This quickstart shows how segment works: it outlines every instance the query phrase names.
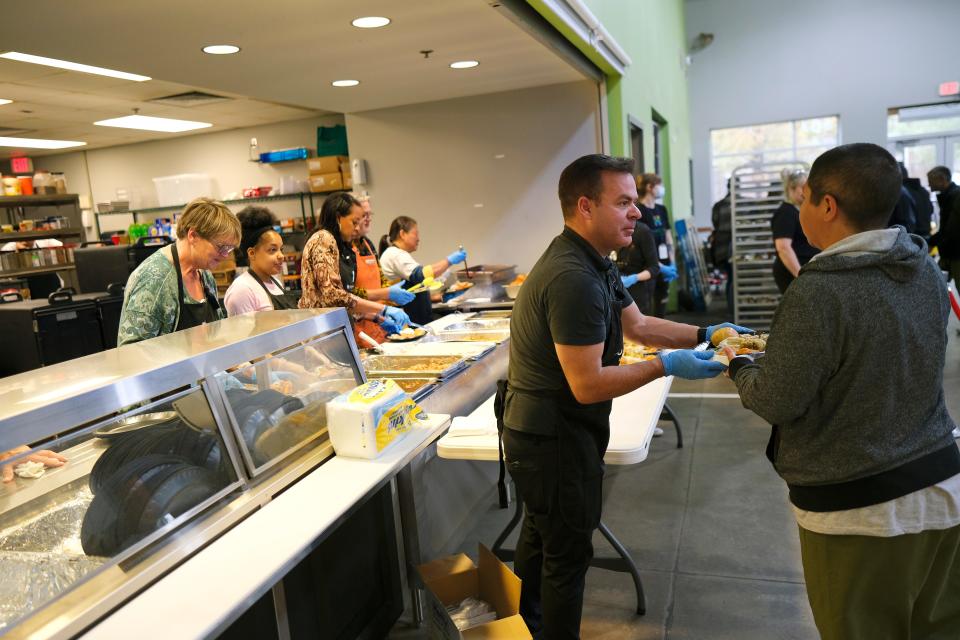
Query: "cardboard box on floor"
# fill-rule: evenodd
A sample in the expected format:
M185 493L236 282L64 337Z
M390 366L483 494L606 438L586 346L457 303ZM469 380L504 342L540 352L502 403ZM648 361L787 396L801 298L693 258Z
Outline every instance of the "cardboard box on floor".
M419 566L418 571L427 593L426 601L427 615L430 619L430 640L523 640L532 638L519 613L521 580L487 548L482 543L479 547L479 564L475 565L467 555L460 554L439 559ZM446 610L446 605L456 605L469 596L475 596L493 606L497 613L497 620L461 632L457 629Z
M307 166L309 174L329 174L341 171L341 163L347 163L349 167L349 158L346 156L322 156L324 157L307 158Z

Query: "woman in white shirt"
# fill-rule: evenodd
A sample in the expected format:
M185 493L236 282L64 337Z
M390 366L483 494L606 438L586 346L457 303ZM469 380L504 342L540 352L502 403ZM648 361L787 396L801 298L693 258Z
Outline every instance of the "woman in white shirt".
M412 287L426 279L438 277L453 265L465 262L466 252L462 247L445 258L428 265L421 265L410 255L418 249L420 241L418 226L415 219L405 216L399 216L392 221L388 235L382 238L380 244L380 266L385 278L390 282L405 280L408 286ZM403 307L414 323L423 324L432 321L430 291L417 294L415 299Z
M284 257L282 251L283 239L274 227L279 223L270 210L263 207L248 206L237 214L242 230L239 252L239 261L248 263L248 270L236 277L226 292L224 301L229 317L254 311L297 308L297 303L292 294L285 291L278 277L282 272Z

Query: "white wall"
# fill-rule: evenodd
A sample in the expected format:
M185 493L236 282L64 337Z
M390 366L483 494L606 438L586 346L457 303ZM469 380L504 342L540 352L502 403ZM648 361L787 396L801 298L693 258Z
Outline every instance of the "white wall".
M597 86L586 81L346 115L351 155L366 159L369 172L368 188L375 214L372 232L378 240L396 215L410 215L419 221L421 244L417 257L421 262L436 261L463 244L469 253L468 264L491 263L517 264L521 270L529 270L553 236L563 228L557 195L557 183L561 170L578 156L600 151Z
M271 185L276 193L283 175L291 175L304 180L307 174L305 163L295 162L265 165L248 161L250 137L257 137L261 151L301 146L316 147L316 127L344 123L342 114L211 133L35 158L35 167L65 173L69 192L92 196L92 204L115 200L117 188L124 188L139 196L139 207L157 206L156 191L152 178L185 173L205 173L210 175L214 183L213 197L223 198L246 187ZM300 217L299 201L276 201L268 204L280 218ZM130 216L100 216L101 230L126 228L132 220ZM139 216L139 222L150 222L149 216Z
M695 212L699 223L710 223L710 160L709 135L710 129L828 115L840 115L841 141L885 143L887 108L938 102L937 87L940 82L960 79L957 62L960 57L960 3L956 0L808 0L802 4L789 0L687 0L687 25L688 41L701 32L715 33L715 42L695 56L688 73L694 165Z

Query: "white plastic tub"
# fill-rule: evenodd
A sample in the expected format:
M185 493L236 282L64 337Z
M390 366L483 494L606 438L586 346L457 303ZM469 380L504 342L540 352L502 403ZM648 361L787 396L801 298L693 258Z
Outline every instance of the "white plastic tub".
M185 204L198 197L214 197L212 180L208 174L180 174L171 176L157 177L153 178L159 206L175 206Z

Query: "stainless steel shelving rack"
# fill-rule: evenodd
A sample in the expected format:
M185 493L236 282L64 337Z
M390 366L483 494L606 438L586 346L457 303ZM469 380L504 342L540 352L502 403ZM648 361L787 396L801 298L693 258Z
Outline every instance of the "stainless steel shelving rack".
M780 295L775 283L772 270L776 255L771 226L772 215L783 200L783 185L781 173L784 169L808 168L807 164L798 162L743 165L733 171L731 187L731 206L733 246L735 322L759 330L769 329L775 311L780 301Z

